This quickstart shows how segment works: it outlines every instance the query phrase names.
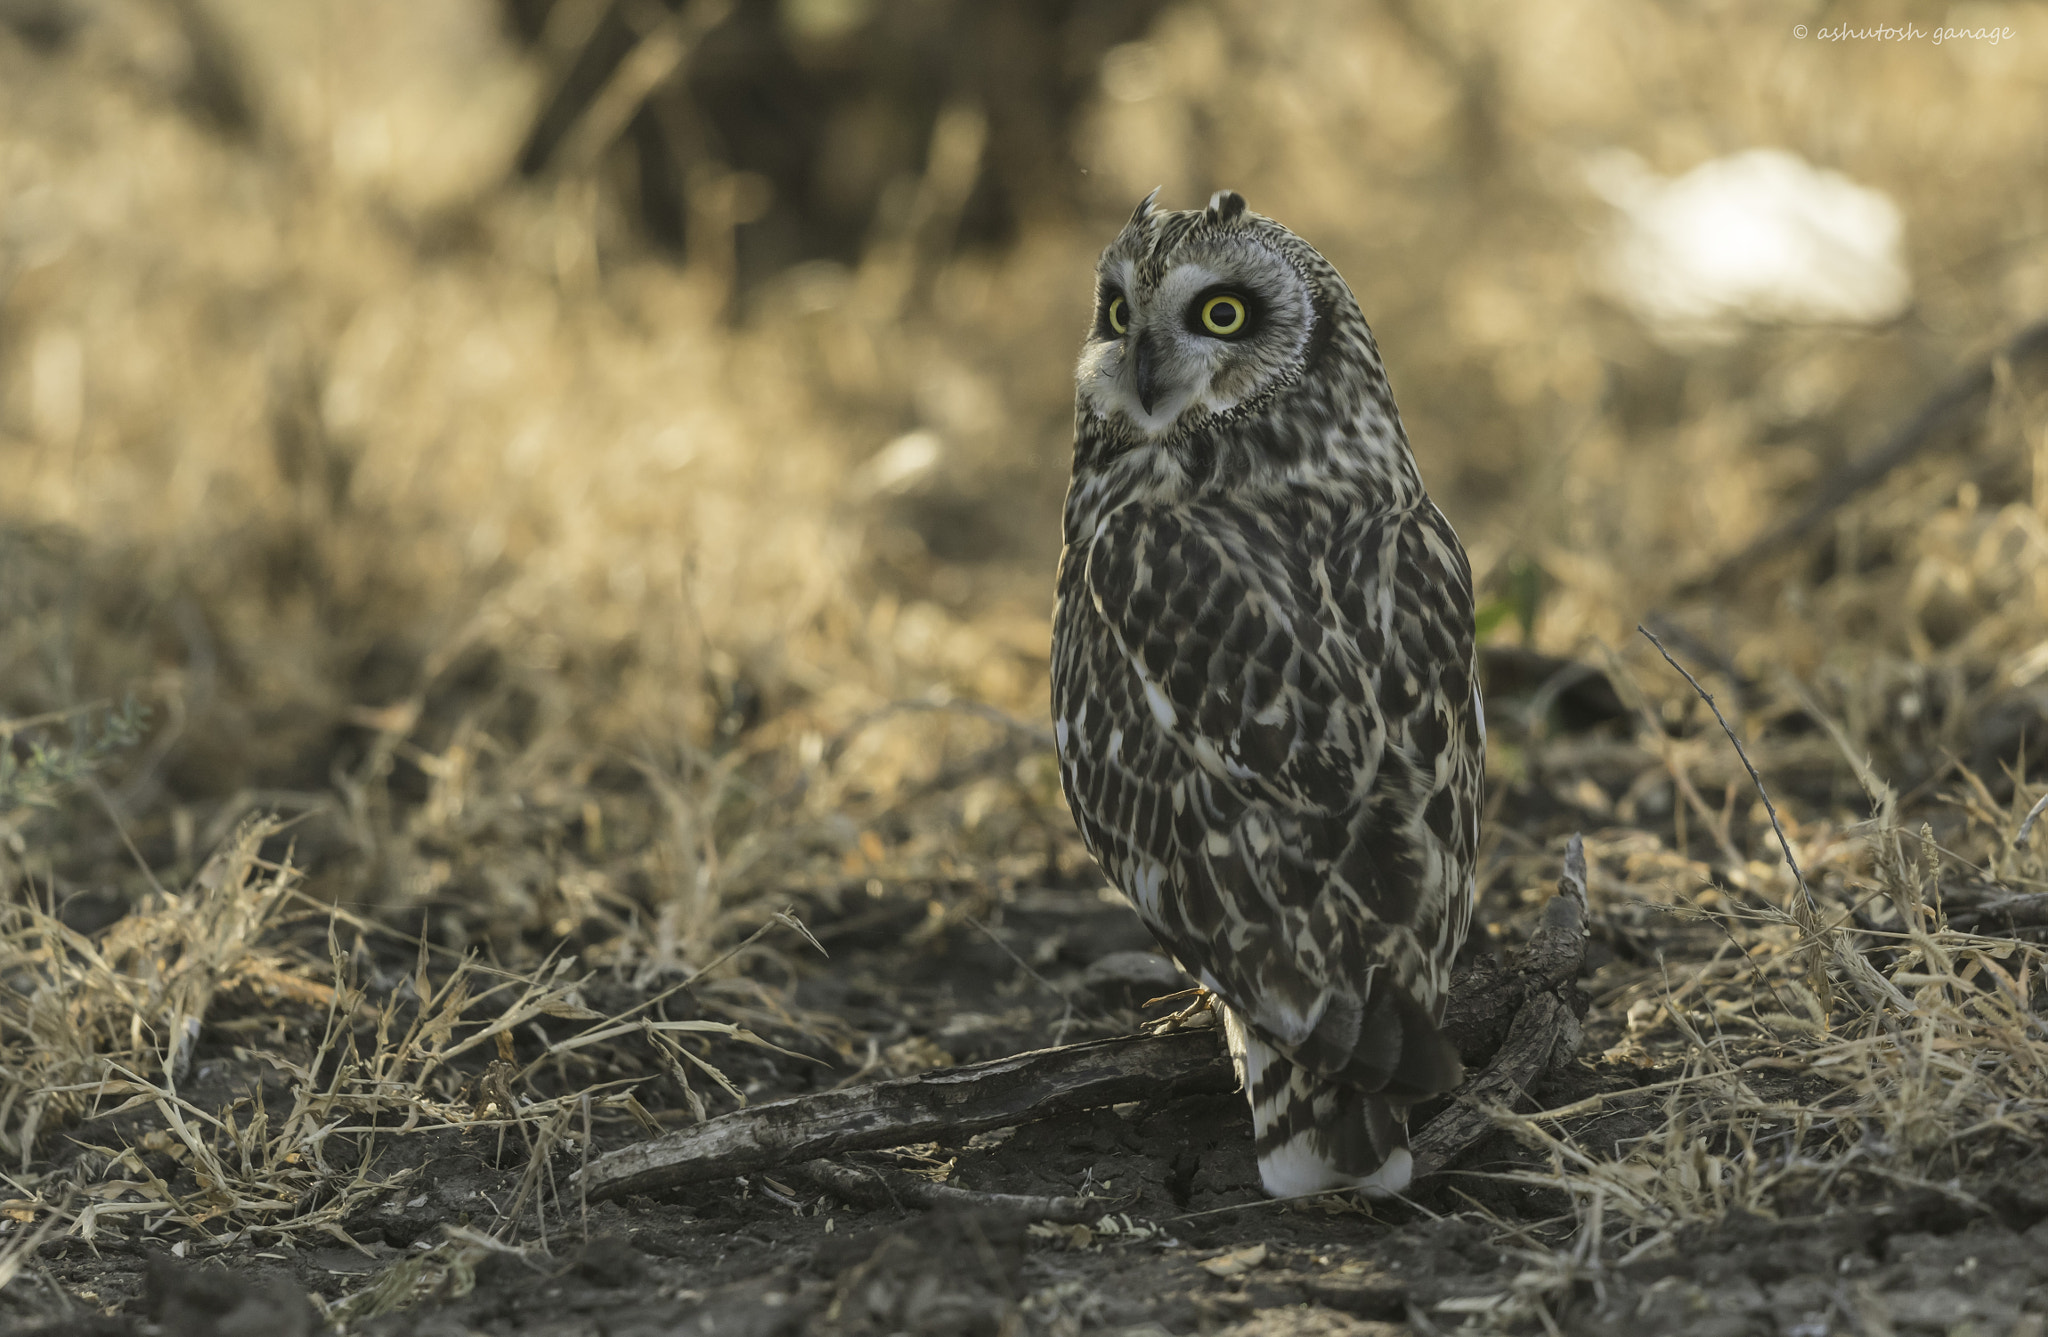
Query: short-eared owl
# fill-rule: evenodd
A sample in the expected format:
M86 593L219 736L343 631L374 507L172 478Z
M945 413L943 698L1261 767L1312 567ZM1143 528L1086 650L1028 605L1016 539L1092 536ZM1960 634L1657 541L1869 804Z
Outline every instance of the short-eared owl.
M1229 191L1199 211L1159 211L1149 196L1098 262L1095 318L1079 359L1073 474L1065 506L1053 659L1053 703L1063 786L1088 847L1164 946L1222 1003L1225 1032L1252 1107L1261 1179L1276 1197L1346 1186L1387 1194L1410 1182L1405 1108L1460 1081L1459 1058L1438 1030L1452 966L1471 919L1484 747L1468 558L1419 479L1373 338L1345 281L1316 250Z

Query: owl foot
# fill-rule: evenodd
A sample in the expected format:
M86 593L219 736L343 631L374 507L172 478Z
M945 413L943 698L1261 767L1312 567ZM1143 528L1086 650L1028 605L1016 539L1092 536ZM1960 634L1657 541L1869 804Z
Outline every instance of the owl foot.
M1208 988L1198 987L1147 1000L1142 1006L1149 1007L1155 1004L1185 998L1191 1000L1178 1011L1156 1021L1147 1023L1142 1029L1148 1035L1159 1036L1192 1026L1206 1014L1208 1019L1198 1023L1205 1026L1216 1024L1216 997Z

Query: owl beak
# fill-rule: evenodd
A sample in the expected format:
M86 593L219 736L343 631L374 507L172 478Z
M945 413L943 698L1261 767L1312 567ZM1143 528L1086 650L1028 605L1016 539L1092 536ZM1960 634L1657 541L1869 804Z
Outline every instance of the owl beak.
M1156 376L1159 359L1159 349L1156 340L1149 331L1138 336L1135 352L1135 387L1138 400L1145 413L1150 414L1158 397L1158 387Z

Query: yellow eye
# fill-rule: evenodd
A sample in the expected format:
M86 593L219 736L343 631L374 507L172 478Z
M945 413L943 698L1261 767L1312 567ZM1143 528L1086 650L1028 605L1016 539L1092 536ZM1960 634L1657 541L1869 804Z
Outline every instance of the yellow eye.
M1202 323L1209 333L1221 336L1234 335L1244 328L1247 315L1244 303L1236 296L1220 295L1207 300L1202 307Z
M1118 334L1127 333L1127 324L1125 316L1126 304L1122 296L1112 298L1107 310L1107 319L1113 331Z

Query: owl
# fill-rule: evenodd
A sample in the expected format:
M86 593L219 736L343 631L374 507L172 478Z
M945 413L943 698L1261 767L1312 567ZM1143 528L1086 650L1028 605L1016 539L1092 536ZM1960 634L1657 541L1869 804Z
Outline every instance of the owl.
M1461 1081L1460 1059L1439 1030L1453 962L1471 922L1484 747L1469 560L1420 480L1372 335L1346 282L1313 247L1225 190L1200 211L1157 210L1154 191L1100 257L1093 322L1078 361L1074 465L1064 508L1053 652L1053 711L1062 785L1087 847L1164 947L1212 994L1253 1115L1256 1155L1265 1191L1280 1198L1345 1186L1384 1196L1409 1185L1406 1108Z

